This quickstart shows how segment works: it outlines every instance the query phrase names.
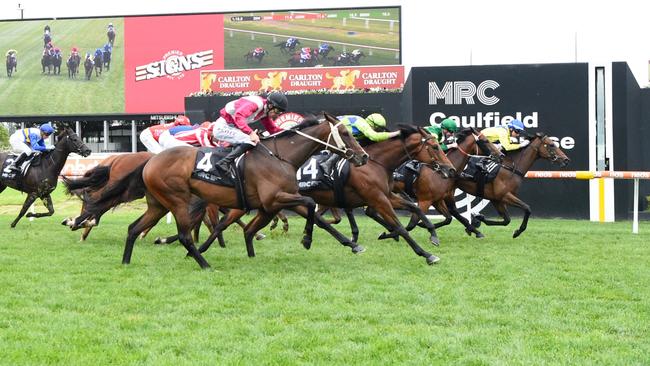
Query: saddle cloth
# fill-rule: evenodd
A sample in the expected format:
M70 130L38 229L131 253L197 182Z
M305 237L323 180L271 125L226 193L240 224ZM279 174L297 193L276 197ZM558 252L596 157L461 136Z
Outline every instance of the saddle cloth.
M315 190L333 190L334 192L337 207L345 207L344 188L349 178L350 172L350 166L348 161L341 158L337 157L331 166L333 171L325 172L322 164L329 156L330 152L323 152L311 157L298 169L296 176L300 193Z
M9 165L10 165L17 159L18 155L13 153L7 155L2 165L2 172L0 176L3 179L13 179L17 178L18 172L8 169ZM41 163L43 153L33 153L22 163L20 171L20 175L24 176L29 168L32 166L39 166Z
M480 156L471 156L463 172L470 175L474 177L474 180L478 182L479 180L485 178L484 182L488 183L494 180L498 173L501 168L501 165L495 162L488 157ZM477 165L481 165L485 169L480 169Z
M393 172L393 180L400 182L404 182L405 186L404 191L409 197L413 199L415 198L414 185L415 181L419 176L421 168L421 163L416 160L411 160L404 163Z

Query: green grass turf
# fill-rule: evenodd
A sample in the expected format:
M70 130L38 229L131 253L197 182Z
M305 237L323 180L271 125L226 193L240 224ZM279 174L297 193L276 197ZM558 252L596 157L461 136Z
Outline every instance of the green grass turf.
M491 365L590 364L624 365L649 364L650 282L648 234L650 225L642 221L639 235L632 235L630 222L602 224L583 221L531 219L528 229L518 240L510 237L517 219L508 227L482 228L487 237L482 240L467 237L457 223L438 231L443 244L438 249L427 244L424 230L413 235L422 246L443 258L438 265L428 266L402 242L375 241L382 229L367 219L359 218L362 243L368 251L355 256L317 228L312 249L306 252L299 244L304 220L292 217L289 235L274 233L256 244L257 258L247 258L239 228L226 231L227 248L212 247L205 255L214 268L203 272L179 245L155 246L150 243L154 236L173 233L173 225L159 224L144 241L137 241L131 265L120 265L126 228L141 212L141 203L107 214L85 244L77 242L79 235L58 224L64 217L78 210L78 204L57 192L55 217L21 221L15 230L8 229L22 199L9 189L2 194L0 221L0 365L32 365L145 364L149 365L252 364L394 365L455 364Z
M103 18L101 19L85 19L7 22L0 22L0 49L3 56L8 49L12 48L18 50L18 62L17 71L11 78L7 78L4 66L0 78L0 115L11 116L58 115L108 113L124 113L124 63L123 20L119 18ZM83 61L85 54L103 46L107 42L106 27L109 22L115 24L117 32L110 70L105 71L98 77L92 76L90 81L84 79ZM62 50L63 58L60 75L42 74L41 59L43 48L43 29L46 24L50 25L53 37L52 43ZM65 63L73 46L79 47L81 58L80 73L76 79L68 79L67 68Z

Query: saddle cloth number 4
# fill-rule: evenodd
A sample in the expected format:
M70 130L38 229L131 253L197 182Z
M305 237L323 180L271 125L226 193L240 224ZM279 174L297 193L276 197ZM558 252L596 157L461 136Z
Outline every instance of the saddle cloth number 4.
M309 163L305 165L302 169L298 169L296 173L296 176L297 180L301 180L302 175L311 175L311 181L316 180L318 173L317 162L316 158L312 157L309 162Z
M204 154L203 158L196 164L196 168L202 170L206 172L210 172L212 170L213 166L211 162L212 151Z

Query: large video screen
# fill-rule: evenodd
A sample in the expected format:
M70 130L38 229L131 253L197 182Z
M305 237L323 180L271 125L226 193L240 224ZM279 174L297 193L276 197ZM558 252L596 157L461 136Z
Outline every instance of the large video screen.
M401 65L400 20L400 7L387 8L333 9L293 11L117 17L6 21L0 21L0 47L7 59L7 72L0 73L0 117L147 114L178 113L183 111L184 97L201 89L201 71L288 68L308 68L385 65Z

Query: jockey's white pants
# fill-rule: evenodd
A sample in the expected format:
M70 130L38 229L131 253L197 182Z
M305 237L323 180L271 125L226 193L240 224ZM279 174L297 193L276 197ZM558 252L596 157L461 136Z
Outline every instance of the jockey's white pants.
M139 137L141 142L145 145L149 151L155 154L157 154L164 150L163 149L161 145L156 141L151 132L148 128L141 132Z
M221 116L215 123L214 121L213 133L214 139L218 141L224 141L234 145L244 143L254 145L254 144L251 140L250 136L246 134L236 127L236 126L228 124L226 120Z
M159 138L159 143L163 150L165 150L170 149L174 147L185 146L193 146L175 138L170 134L169 130L167 130L162 133Z
M30 146L26 144L22 131L23 130L19 130L10 136L9 141L12 147L12 152L19 154L24 153L30 156L33 150Z

